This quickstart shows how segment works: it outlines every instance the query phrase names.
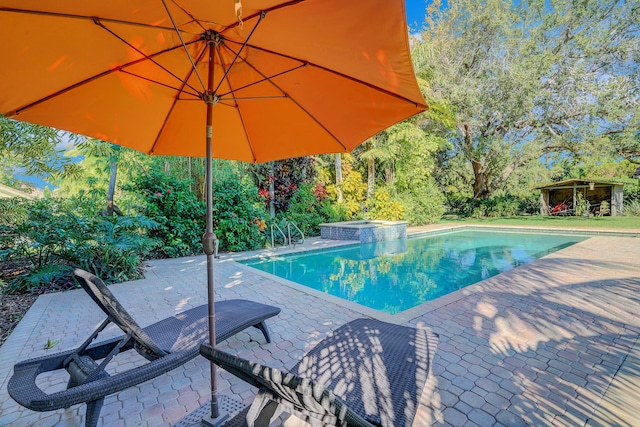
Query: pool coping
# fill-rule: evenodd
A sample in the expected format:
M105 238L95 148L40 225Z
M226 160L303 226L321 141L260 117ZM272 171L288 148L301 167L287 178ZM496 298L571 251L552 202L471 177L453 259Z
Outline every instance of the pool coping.
M327 243L326 247L309 249L301 248L278 254L258 254L254 253L229 259L238 268L277 282L307 294L378 320L399 324L405 323L420 316L460 300L483 289L485 282L500 276L507 272L503 272L432 300L425 302L396 314L389 314L312 288L280 277L239 262L254 259L285 255L304 254L333 249L340 247L358 246L363 244L356 241L333 240ZM640 231L603 229L599 230L580 228L548 227L533 227L490 225L475 225L471 224L457 225L450 225L446 224L441 227L431 227L427 231L419 228L407 228L407 239L427 235L437 235L448 231L469 229L491 231L500 230L518 232L553 232L574 235L588 235L591 237L570 247L577 246L593 237L606 236L636 238L640 237ZM546 255L526 264L531 264L556 254L560 254L570 248L564 248L551 254Z

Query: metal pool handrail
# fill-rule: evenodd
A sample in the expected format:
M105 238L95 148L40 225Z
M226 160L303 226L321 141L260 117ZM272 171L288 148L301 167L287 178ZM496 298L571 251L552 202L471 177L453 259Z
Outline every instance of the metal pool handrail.
M295 249L295 244L303 244L305 239L304 233L301 230L297 225L296 223L292 221L288 221L287 224L288 235L289 241L289 245L294 247ZM301 238L301 239L295 242L294 243L291 237L291 227L292 225L299 234L300 234Z

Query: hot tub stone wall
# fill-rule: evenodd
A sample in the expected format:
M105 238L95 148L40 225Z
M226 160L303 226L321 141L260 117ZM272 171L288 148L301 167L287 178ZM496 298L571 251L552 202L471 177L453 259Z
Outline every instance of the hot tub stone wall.
M396 221L398 222L384 221L355 221L348 222L321 224L321 238L325 239L340 240L353 240L360 241L361 244L400 239L406 238L406 222Z

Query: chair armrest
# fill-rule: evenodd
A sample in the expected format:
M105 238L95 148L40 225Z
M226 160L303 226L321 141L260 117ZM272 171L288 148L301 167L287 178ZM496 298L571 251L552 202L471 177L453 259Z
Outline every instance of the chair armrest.
M106 377L50 394L45 392L36 385L36 377L42 373L62 368L62 361L74 351L62 353L53 356L34 359L19 363L14 366L14 373L10 379L7 388L10 395L18 403L32 410L42 412L65 408L76 404L89 402L100 399L151 379L170 371L197 356L197 348L189 351L173 353L125 372L115 375Z

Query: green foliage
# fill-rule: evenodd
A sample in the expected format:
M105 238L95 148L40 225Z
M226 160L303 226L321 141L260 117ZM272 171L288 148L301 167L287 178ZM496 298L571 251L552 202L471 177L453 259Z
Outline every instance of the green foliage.
M402 204L396 200L392 200L386 189L378 189L375 193L373 199L368 201L368 219L396 221L404 218L404 208Z
M624 186L624 199L625 203L636 201L640 201L640 180L636 180L636 184L629 184Z
M54 193L63 197L78 197L95 210L94 214L105 211L111 170L115 167L117 172L117 177L115 191L113 197L115 205L123 212L127 214L136 214L136 206L143 203L136 193L125 190L131 188L133 177L146 168L146 164L150 163L150 157L130 149L106 142L94 139L85 139L77 144L65 154L67 158L82 158L76 165L78 171L74 176L51 180L58 187Z
M325 222L325 218L323 215L322 203L314 193L315 187L308 184L301 186L292 198L290 203L290 207L284 215L288 219L294 222L298 227L304 233L305 237L316 236L320 234L320 229L319 224Z
M586 200L581 192L577 192L576 195L576 201L574 209L574 214L577 216L584 216L588 215L590 207L590 204L588 200Z
M337 222L343 222L349 219L348 213L344 204L341 204L329 202L322 203L321 209L322 215L326 223Z
M624 204L623 213L626 216L640 217L640 200L636 199L637 200L631 200L627 202Z
M6 293L22 293L36 290L41 288L45 288L51 290L67 289L73 287L75 284L73 280L73 268L67 265L55 264L49 264L36 267L27 274L21 275L11 282L6 288Z
M498 218L499 217L511 217L523 214L533 214L539 212L539 201L536 195L531 194L526 197L519 197L511 195L497 196L485 199L479 199L460 197L452 197L448 199L449 214L457 215L461 217L481 218L488 217Z
M83 137L60 131L55 129L19 121L12 120L0 115L0 156L3 160L3 165L24 168L26 175L34 175L60 177L69 177L78 173L78 168L76 164L64 156L64 150L57 148L66 140L72 143L80 141Z
M189 189L189 182L185 180L176 178L157 170L150 170L149 172L139 174L135 179L132 185L124 187L133 190L140 194L145 203L142 209L143 214L157 223L157 227L149 231L149 236L157 240L159 244L154 254L157 257L177 257L200 253L202 248L201 237L205 228L205 205L197 199Z
M82 226L77 228L75 236L70 236L68 245L62 256L67 262L93 273L108 283L119 282L142 278L142 261L148 258L157 245L156 241L148 236L158 225L155 221L142 216L134 217L104 217L100 216L82 221Z
M257 249L263 247L266 241L266 236L264 232L264 221L266 217L265 209L258 195L258 189L249 176L239 174L237 170L229 169L226 174L214 182L214 197L213 208L214 230L220 242L220 249L231 251L243 251Z
M437 222L442 216L444 212L444 197L435 184L434 180L430 180L425 183L399 195L399 199L402 200L405 212L405 219L412 225L422 225Z
M71 274L72 268L79 267L94 272L107 282L130 280L140 278L141 261L148 256L154 245L153 241L145 235L146 231L154 228L156 224L145 217L83 217L75 209L79 202L75 199L62 199L47 198L34 200L15 200L0 199L0 211L9 204L20 214L0 224L0 237L3 248L0 252L0 261L3 265L2 272L9 275L6 279L8 290L12 292L32 291L37 288L62 289L74 286Z

